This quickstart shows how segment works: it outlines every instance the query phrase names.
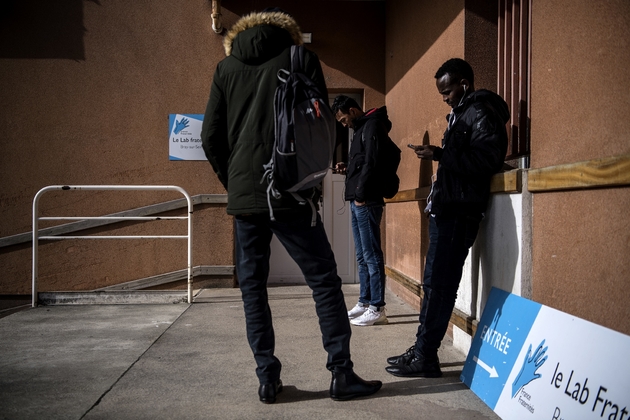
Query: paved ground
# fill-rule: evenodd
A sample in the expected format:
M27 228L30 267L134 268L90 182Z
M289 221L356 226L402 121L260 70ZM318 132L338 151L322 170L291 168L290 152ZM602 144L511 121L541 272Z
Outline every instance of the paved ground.
M387 294L389 325L353 328L351 349L356 372L365 379L378 379L384 382L383 388L371 398L342 402L331 401L328 394L331 375L325 368L326 355L323 349L310 291L306 286L287 286L269 289L277 341L277 355L283 364L282 378L285 388L273 406L258 402L254 360L245 338L243 309L238 289L207 289L198 294L194 304L49 306L23 310L0 318L0 419L273 419L437 419L462 420L499 418L458 379L466 356L454 350L447 339L439 355L446 374L440 379L407 379L393 377L384 371L386 357L402 352L412 343L417 325L417 313L395 296ZM346 285L344 289L349 308L357 302L358 285Z

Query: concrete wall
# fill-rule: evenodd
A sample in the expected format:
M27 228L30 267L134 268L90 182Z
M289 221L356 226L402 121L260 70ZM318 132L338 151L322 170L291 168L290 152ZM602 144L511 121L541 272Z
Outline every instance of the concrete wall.
M190 195L226 193L206 161L168 161L168 115L172 113L204 113L214 67L224 56L223 37L212 32L210 0L109 2L74 0L52 4L43 0L23 0L1 9L0 42L0 171L0 238L31 231L31 204L37 190L48 185L115 184L170 184L182 186ZM314 33L310 48L319 53L331 91L352 89L365 93L367 107L384 104L384 4L380 2L338 2L334 11L318 2L278 1L274 3L292 13L305 31ZM40 245L40 290L88 290L186 268L185 241L64 241ZM97 216L179 198L178 194L121 194L94 192L68 192L46 195L41 204L41 215ZM233 265L232 219L225 214L224 206L208 205L195 207L193 265ZM31 264L30 243L0 249L0 294L30 294ZM223 22L228 29L241 15L270 6L262 1L224 1ZM135 224L108 233L158 234ZM178 233L173 226L166 225L166 233Z
M496 287L523 297L523 283L530 280L522 277L523 263L523 220L530 215L523 215L523 198L521 194L495 194L491 199L488 211L481 225L477 240L470 252L464 268L464 272L456 304L456 308L468 315L480 317L492 287Z
M476 241L471 249L465 264L455 307L459 312L478 321L482 314L492 287L496 287L522 297L532 299L531 252L531 195L527 190L527 174L523 173L523 192L492 194L486 216L480 226L480 230ZM453 342L462 352L467 353L471 344L471 336L456 326L453 326Z

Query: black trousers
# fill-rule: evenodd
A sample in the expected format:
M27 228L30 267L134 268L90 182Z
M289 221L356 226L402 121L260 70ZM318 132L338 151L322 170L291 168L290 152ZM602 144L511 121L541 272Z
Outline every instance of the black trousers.
M429 230L430 242L425 267L423 282L424 295L419 317L419 325L416 337L416 355L430 359L435 359L442 340L446 332L455 303L465 261L469 251L477 236L481 217L458 216L450 217L438 216L429 216Z
M256 372L261 384L270 383L280 378L281 363L274 354L275 340L271 311L268 302L267 283L269 271L270 243L274 233L300 268L308 285L312 290L324 348L328 354L326 366L330 371L351 372L353 367L350 357L349 347L351 332L348 316L334 255L318 214L316 226L311 227L311 214L285 215L272 222L268 215L236 216L236 243L237 247L236 270L245 310L247 337L257 365Z

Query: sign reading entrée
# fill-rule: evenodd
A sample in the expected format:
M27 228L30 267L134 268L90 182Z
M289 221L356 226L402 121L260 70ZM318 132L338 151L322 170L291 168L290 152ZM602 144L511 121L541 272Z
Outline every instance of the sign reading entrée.
M506 292L493 288L478 327L460 379L503 419L598 420L630 420L630 364L627 359L630 352L630 337L606 328Z

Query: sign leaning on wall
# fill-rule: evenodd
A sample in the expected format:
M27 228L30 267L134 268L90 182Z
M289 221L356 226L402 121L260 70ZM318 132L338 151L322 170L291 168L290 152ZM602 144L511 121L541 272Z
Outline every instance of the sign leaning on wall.
M589 419L630 420L630 364L627 359L630 352L630 336L628 336L495 288L493 288L479 324L460 379L503 419L509 420L516 419L585 420Z
M169 160L207 160L202 147L201 138L201 130L204 114L169 114Z

